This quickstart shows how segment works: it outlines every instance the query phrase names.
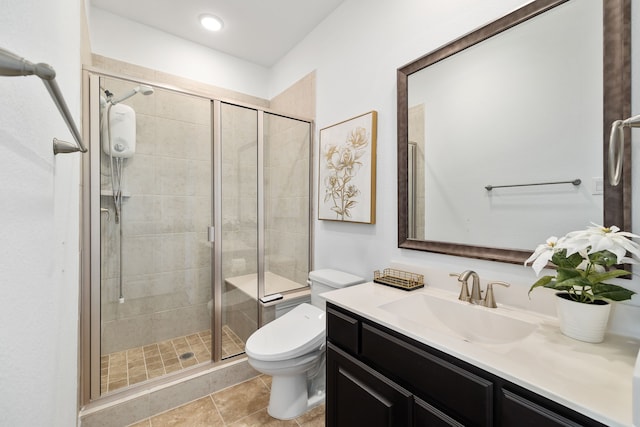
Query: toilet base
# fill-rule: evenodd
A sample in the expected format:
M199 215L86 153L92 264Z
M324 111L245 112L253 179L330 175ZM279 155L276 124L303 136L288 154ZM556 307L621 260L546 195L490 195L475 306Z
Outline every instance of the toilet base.
M276 419L287 420L293 419L299 417L310 409L324 402L325 395L324 392L319 392L309 398L307 384L307 377L305 373L301 375L283 376L276 376L272 377L271 391L269 403L267 411L269 415Z
M324 403L325 401L325 393L323 392L318 392L318 393L312 396L308 399L307 411L311 410L311 409Z

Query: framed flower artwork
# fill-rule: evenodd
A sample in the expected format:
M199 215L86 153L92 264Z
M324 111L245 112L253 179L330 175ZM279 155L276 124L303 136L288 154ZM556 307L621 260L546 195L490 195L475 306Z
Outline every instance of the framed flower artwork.
M377 111L372 111L320 130L319 192L318 219L325 220L375 224L376 147L377 121Z

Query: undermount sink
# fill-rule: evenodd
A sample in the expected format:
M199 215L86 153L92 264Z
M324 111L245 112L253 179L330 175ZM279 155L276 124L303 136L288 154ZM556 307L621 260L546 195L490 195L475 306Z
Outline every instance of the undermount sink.
M462 339L469 342L489 344L506 344L523 339L537 329L539 323L531 319L531 321L511 316L502 308L493 309L471 304L457 300L448 299L426 294L419 294L406 297L396 301L380 305L379 308L397 316L404 320L416 323L423 327L446 333L453 333Z

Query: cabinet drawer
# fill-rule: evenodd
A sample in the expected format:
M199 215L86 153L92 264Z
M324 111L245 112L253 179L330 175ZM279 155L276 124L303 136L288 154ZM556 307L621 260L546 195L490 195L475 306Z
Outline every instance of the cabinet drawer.
M412 403L413 401L411 393L360 362L329 342L327 350L327 397L326 418L328 427L352 427L356 426L379 427L406 427L410 425Z
M361 355L377 369L403 384L410 384L415 395L466 425L489 427L493 425L493 383L462 368L439 358L374 327L363 322L361 329Z
M358 354L359 332L359 321L352 317L338 311L330 307L327 307L327 336L329 340L335 344L353 354Z
M524 397L504 389L502 389L501 410L501 426L506 427L567 427L604 426L596 421L589 419L575 413L566 407L562 410L567 414L562 414L543 406ZM574 421L566 417L579 417L580 422Z

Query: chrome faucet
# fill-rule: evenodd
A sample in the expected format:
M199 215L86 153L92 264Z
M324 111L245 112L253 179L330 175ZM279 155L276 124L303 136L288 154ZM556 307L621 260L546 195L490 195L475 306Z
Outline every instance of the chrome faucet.
M470 300L469 292L467 283L464 281L460 280L460 274L456 273L450 273L449 276L454 277L458 277L458 279L461 283L462 284L460 293L458 299L462 301L469 302Z
M458 298L459 300L484 306L490 308L497 308L493 290L493 285L500 285L506 287L510 286L508 283L500 281L496 281L488 283L485 298L481 298L480 280L478 275L475 271L467 270L460 274L454 273L448 274L453 277L457 277L459 282L462 284L460 294ZM468 282L469 277L473 278L471 294L469 293Z
M462 285L461 291L458 299L467 302L474 304L482 304L483 302L481 297L480 280L478 275L475 271L467 270L460 274L450 273L450 276L454 277L458 277L458 280ZM468 280L471 275L472 279L473 277L471 294L469 294L468 285Z
M494 295L493 289L493 285L499 285L507 287L511 286L508 283L499 281L498 281L488 283L485 298L482 305L489 308L497 308Z
M470 270L466 270L459 276L458 280L462 282L462 281L467 282L470 275L473 279L472 283L472 287L470 297L470 302L474 304L479 304L482 302L480 284L480 279L478 274L474 271Z

